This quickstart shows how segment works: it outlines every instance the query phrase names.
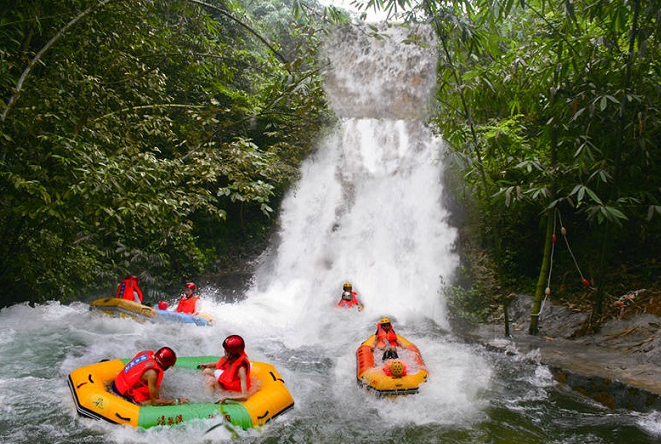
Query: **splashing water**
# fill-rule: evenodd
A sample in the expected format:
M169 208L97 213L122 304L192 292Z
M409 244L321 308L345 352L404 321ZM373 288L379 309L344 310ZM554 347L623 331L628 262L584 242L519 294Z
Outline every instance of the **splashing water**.
M329 100L342 118L336 131L320 144L318 152L303 164L301 181L283 203L280 236L274 262L263 275L253 297L281 301L288 320L326 315L329 307L338 300L342 283L349 280L359 292L368 316L377 317L382 313L395 316L402 322L427 318L447 329L444 303L438 292L442 281L451 282L458 262L453 247L457 231L447 224L448 213L442 205L442 141L433 136L423 120L435 80L435 55L432 50L403 42L410 31L392 27L382 39L376 39L364 32L340 33L326 45L331 67L326 76Z
M442 283L452 281L458 260L453 248L457 231L447 223L448 213L442 204L443 143L433 136L424 120L435 81L435 53L430 48L408 44L411 31L384 28L378 40L361 29L347 34L347 28L336 34L326 47L331 67L326 76L329 99L341 118L336 130L319 144L318 150L301 166L301 180L282 203L278 242L269 261L258 271L255 284L242 303L223 308L223 319L242 319L236 326L252 337L267 348L263 340L281 342L290 364L313 379L321 378L330 399L340 397L349 411L364 410L363 403L373 403L392 424L465 421L481 409L477 394L489 383L489 366L462 346L441 339L448 328L443 300L439 293ZM374 330L375 320L385 315L394 319L396 330L420 346L431 373L444 375L414 399L402 400L403 405L384 404L355 389L355 350ZM339 310L335 308L345 281L352 282L366 308L361 312ZM340 425L352 420L334 406L322 406ZM300 396L318 404L319 392ZM370 429L368 422L359 427Z
M429 43L430 33L382 28L380 39L369 37L370 28L342 29L328 43L326 53L331 64L326 77L329 100L341 119L338 126L301 168L302 179L286 198L281 211L279 240L255 277L255 285L236 303L226 302L222 289L203 288L204 309L217 320L214 326L146 324L90 313L88 304L19 305L0 310L0 442L21 444L86 443L131 443L198 444L233 440L233 434L221 426L205 434L218 420L191 421L180 426L137 429L77 417L66 383L67 375L75 368L110 358L129 358L138 350L170 346L181 356L220 354L222 339L229 334L242 334L251 359L275 364L295 399L295 408L261 429L238 432L240 442L344 444L348 442L457 443L565 443L656 442L659 436L657 415L604 415L599 407L582 404L553 390L554 383L537 366L523 362L502 365L469 346L456 342L448 333L444 301L438 292L443 282L452 282L458 260L453 250L456 233L442 204L442 144L424 123L435 80L433 44L419 46L408 43L419 38ZM374 329L375 320L384 315L392 317L396 330L419 346L431 376L417 395L392 399L377 399L355 385L355 350ZM175 367L164 374L163 389L166 396L203 396L203 379ZM352 282L366 308L363 312L335 308L344 281Z

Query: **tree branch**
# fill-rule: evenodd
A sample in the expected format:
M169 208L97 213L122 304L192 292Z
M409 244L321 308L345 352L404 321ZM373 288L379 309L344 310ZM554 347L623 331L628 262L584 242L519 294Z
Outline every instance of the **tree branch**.
M214 5L209 4L199 0L184 0L192 3L197 4L204 7L212 9L216 11L230 19L238 24L247 30L256 37L273 52L276 56L281 62L285 63L287 62L286 58L279 53L271 44L256 31L251 27L234 16L229 12L218 7Z
M26 79L32 70L45 54L72 26L97 9L114 0L101 0L97 4L92 6L81 13L70 21L53 36L46 44L31 60L21 75L19 79L12 95L9 99L5 108L0 116L0 122L4 122L8 113L15 104L19 97Z

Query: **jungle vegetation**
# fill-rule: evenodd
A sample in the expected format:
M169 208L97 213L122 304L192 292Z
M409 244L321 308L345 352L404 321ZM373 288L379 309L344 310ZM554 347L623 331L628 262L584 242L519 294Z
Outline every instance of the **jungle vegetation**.
M279 200L297 177L297 166L309 154L320 131L334 118L326 108L319 70L318 48L327 26L351 21L346 12L308 0L167 0L7 0L0 8L0 232L2 236L0 263L1 306L23 301L70 300L112 287L125 274L136 274L154 289L229 266L254 242L264 241L276 219ZM658 286L661 247L660 84L660 2L636 0L623 2L474 0L354 0L357 8L386 10L401 23L428 22L436 32L439 56L437 110L430 123L447 142L456 223L462 230L461 252L471 306L486 306L514 291L535 293L537 311L544 297L560 298L580 295L598 318L611 299L634 286ZM533 308L531 334L537 330Z
M254 2L243 5L235 1L161 0L7 0L0 8L0 193L0 251L0 307L19 301L71 300L99 289L113 289L125 274L138 274L144 287L158 289L218 268L241 252L241 245L265 236L284 190L297 176L297 166L310 150L319 130L328 118L315 59L318 41L313 29L295 19L290 1Z
M439 43L438 115L434 123L450 145L460 179L456 190L466 190L473 205L471 234L463 237L468 250L474 253L466 266L485 265L471 273L483 290L467 292L474 294L507 296L505 289L522 292L535 289L529 333L537 333L537 316L544 298L570 298L589 305L596 323L616 298L638 288L659 288L661 217L660 85L661 2L638 0L615 2L525 0L517 1L443 1L371 0L360 3L405 16L406 21L426 21L434 27Z

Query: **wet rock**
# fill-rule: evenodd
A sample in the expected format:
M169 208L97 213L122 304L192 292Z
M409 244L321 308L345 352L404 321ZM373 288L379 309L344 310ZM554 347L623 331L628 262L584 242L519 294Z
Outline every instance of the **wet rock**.
M533 336L528 334L529 319L532 297L518 294L509 307L510 337L505 337L504 321L478 327L470 333L469 337L493 349L535 357L540 363L548 366L558 381L610 408L623 408L641 411L661 409L661 376L659 370L661 359L661 317L647 313L627 318L613 319L604 323L597 334L577 335L586 321L589 314L569 310L562 306L546 302L540 312L539 335Z

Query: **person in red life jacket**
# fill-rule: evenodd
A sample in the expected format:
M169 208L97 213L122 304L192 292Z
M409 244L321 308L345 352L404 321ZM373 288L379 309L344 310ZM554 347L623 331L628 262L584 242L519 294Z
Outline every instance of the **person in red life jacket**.
M199 314L201 307L201 299L197 296L193 295L196 290L196 284L189 282L184 285L184 294L180 300L176 309L176 312L196 315L200 315Z
M248 399L251 386L250 370L251 366L249 359L245 352L245 344L243 338L238 335L230 335L224 340L223 345L225 352L224 356L216 363L210 363L200 364L198 367L204 369L203 373L207 378L206 385L209 390L214 391L219 389L227 393L221 397L217 403L221 404L227 400L244 401Z
M175 364L177 358L175 353L170 347L163 347L155 352L150 350L139 352L120 372L112 383L112 390L117 394L134 403L142 405L175 405L188 402L187 398L167 399L160 397L160 385L165 371Z
M343 290L340 301L338 302L337 306L341 308L348 308L357 307L359 312L363 310L363 306L357 298L357 292L353 291L351 283L348 282L343 284Z
M138 276L130 275L123 279L118 286L116 297L132 301L138 303L142 303L143 299L143 294L141 290L138 285Z
M377 324L375 348L384 351L382 359L384 361L388 359L397 359L398 357L396 347L400 345L398 341L396 333L392 327L390 319L384 316Z
M405 363L398 359L388 359L384 361L384 367L383 365L382 370L387 376L391 376L397 378L404 376L406 376L407 372L407 368Z

